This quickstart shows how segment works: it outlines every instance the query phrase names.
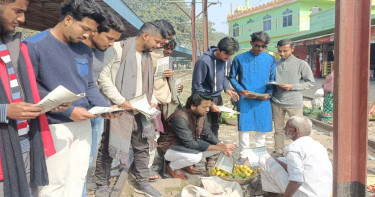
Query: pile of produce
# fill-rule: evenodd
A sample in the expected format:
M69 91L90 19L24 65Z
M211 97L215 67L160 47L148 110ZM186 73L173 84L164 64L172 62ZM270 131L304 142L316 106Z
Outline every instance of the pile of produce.
M237 118L237 114L226 112L222 112L222 118Z
M322 111L320 109L316 108L303 108L303 114L306 115L321 115Z
M232 178L234 179L239 178L243 178L243 179L251 177L251 175L256 171L252 169L245 165L235 165L232 173L230 173L216 167L212 169L211 169L210 173L211 175L226 178Z

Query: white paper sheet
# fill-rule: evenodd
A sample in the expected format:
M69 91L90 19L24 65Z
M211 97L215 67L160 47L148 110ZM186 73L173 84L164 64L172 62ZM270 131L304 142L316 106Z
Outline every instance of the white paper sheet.
M155 79L159 79L163 77L163 74L165 70L169 69L170 59L170 57L165 57L157 59L157 64L155 74Z
M266 84L278 85L278 86L282 85L286 85L283 83L279 83L272 81L274 82L269 82Z
M248 90L248 95L252 95L258 97L264 97L269 95L270 94L264 93L257 93L249 91Z
M75 94L60 84L57 88L56 88L45 97L39 102L35 105L43 108L42 112L40 113L45 113L65 103L67 103L72 102L81 98L85 97L85 93Z
M91 112L90 113L95 115L98 114L103 114L108 113L119 112L124 111L124 108L119 108L103 107L96 106L92 108L87 112Z
M151 108L150 110L150 104L148 103L146 95L142 95L140 96L135 98L129 101L132 106L138 111L144 115L145 115L147 119L151 119L156 117L160 112L160 111L155 108Z
M221 112L227 112L233 114L240 114L240 112L236 111L225 106L218 106L218 108L219 108Z

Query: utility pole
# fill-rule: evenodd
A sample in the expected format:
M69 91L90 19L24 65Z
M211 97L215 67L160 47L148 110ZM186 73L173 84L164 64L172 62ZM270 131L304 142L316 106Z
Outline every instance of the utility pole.
M368 139L367 137L368 123L367 117L368 103L369 74L370 54L371 9L371 0L336 0L335 13L335 48L334 52L335 62L334 87L334 144L333 175L334 179L333 186L333 197L366 197L366 183Z
M196 46L195 29L196 16L195 13L195 0L192 0L191 5L192 10L191 17L191 32L192 48L192 66L193 68L197 59L197 55L196 50L197 50Z
M208 43L209 45L208 38L208 17L207 8L208 10L207 4L207 0L202 0L202 5L203 21L203 39L204 37L203 42L204 46L203 51L207 50L208 48Z
M192 51L192 66L193 68L197 59L197 42L195 34L195 30L196 18L198 18L202 13L203 15L203 28L204 34L203 32L204 42L204 50L208 50L208 28L207 9L212 5L220 4L222 3L218 1L216 2L209 2L206 0L201 1L203 2L197 2L195 1L197 0L192 0L191 5L191 10L192 8L191 15L190 15L177 4L180 3L187 3L184 1L164 1L164 3L168 3L175 4L184 14L188 16L188 17L191 21L191 31ZM197 15L195 15L195 13L196 3L202 3L202 12L201 12ZM206 4L210 3L209 4L209 5Z

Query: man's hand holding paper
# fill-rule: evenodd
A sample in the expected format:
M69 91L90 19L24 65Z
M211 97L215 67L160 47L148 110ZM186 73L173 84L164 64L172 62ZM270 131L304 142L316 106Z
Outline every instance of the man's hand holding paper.
M12 103L7 105L7 118L15 120L24 120L33 119L40 115L43 109L44 108L38 107L33 104L23 102L19 102L17 103Z

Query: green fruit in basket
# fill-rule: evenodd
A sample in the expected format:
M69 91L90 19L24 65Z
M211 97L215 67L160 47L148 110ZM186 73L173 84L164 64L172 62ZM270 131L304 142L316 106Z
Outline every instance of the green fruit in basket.
M246 174L244 173L243 173L239 176L242 178L246 178Z

